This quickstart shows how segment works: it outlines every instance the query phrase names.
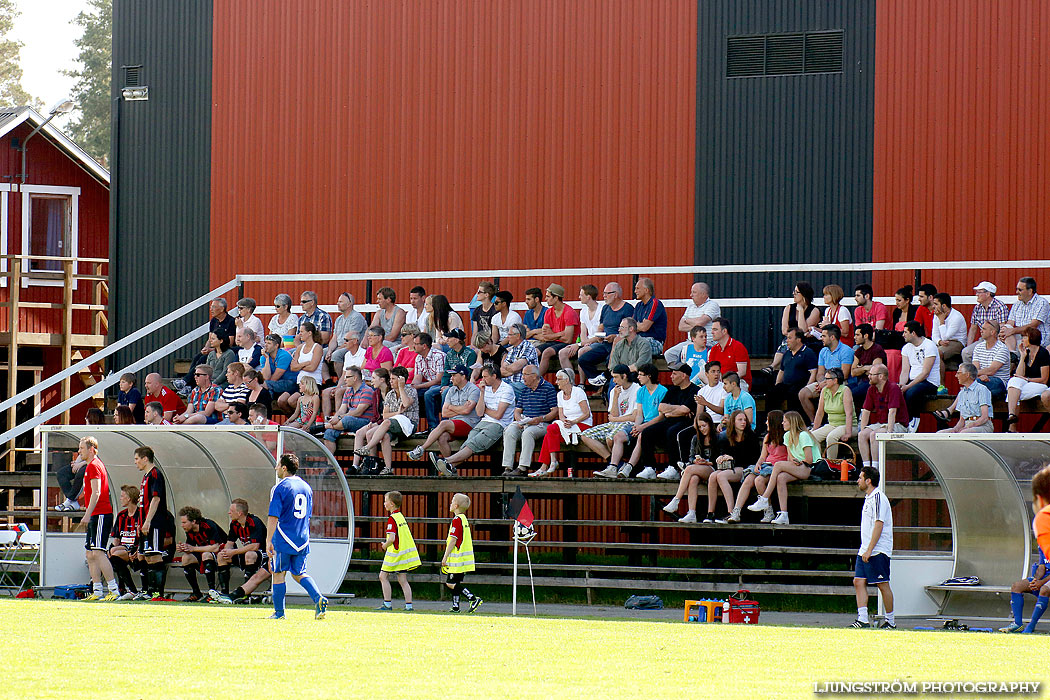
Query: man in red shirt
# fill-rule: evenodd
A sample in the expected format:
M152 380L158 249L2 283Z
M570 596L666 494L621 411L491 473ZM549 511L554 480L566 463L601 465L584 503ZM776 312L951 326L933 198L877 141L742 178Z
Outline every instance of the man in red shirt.
M144 403L157 402L163 406L163 420L171 421L174 415L182 413L185 409L185 404L179 396L174 391L163 385L160 374L156 373L149 373L145 379L145 387L148 393L144 399Z
M854 314L854 328L866 322L878 330L892 327L892 317L886 306L880 302L873 300L873 287L865 282L856 286L855 291L855 298L857 305Z
M906 426L910 419L903 393L899 385L890 381L888 367L884 364L872 365L868 373L870 384L861 412L858 437L862 462L862 466L877 466L879 455L879 444L875 437L877 433L906 432Z
M103 463L98 457L98 442L94 437L88 436L81 439L79 446L79 455L86 463L84 478L84 487L87 503L84 516L78 525L78 529L86 529L86 559L93 586L93 593L85 600L108 602L117 600L119 596L119 589L108 554L108 539L113 526L113 511L108 482L108 473ZM107 583L109 591L108 595L103 596L103 579Z
M734 371L743 379L742 389L746 391L752 380L749 353L745 346L731 337L731 327L729 321L723 317L718 317L712 321L712 336L715 343L708 352L708 362L716 361L720 363L724 375Z
M541 376L547 372L550 364L560 351L576 340L580 323L579 315L573 308L564 303L565 288L553 282L546 291L545 299L549 305L542 327L536 337L541 342L537 347L540 357L539 367Z

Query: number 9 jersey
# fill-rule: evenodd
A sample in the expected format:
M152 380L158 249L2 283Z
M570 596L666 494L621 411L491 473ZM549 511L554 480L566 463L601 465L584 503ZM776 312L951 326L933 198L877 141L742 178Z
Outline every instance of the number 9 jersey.
M290 554L305 554L309 552L310 517L312 512L312 490L308 484L298 476L293 475L284 478L272 488L268 515L278 519L273 544L275 551Z

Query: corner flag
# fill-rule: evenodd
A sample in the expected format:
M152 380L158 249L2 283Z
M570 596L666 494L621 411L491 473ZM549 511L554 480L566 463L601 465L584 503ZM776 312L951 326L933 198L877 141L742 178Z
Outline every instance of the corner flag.
M521 490L519 485L508 505L508 517L517 521L526 527L531 526L534 520L533 514Z

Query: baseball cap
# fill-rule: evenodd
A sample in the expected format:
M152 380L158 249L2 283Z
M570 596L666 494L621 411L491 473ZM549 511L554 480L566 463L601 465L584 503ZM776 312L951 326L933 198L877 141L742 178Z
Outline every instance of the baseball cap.
M982 281L972 289L976 290L984 290L994 295L997 291L997 287L993 284L987 281Z
M454 374L461 374L469 377L470 371L465 365L457 365L450 371Z
M463 330L458 328L454 328L449 330L449 332L445 334L447 338L448 337L452 337L456 338L461 341L465 341L465 334Z
M688 375L691 374L692 368L688 364L684 363L680 363L675 366L671 367L671 371L675 371L682 372Z

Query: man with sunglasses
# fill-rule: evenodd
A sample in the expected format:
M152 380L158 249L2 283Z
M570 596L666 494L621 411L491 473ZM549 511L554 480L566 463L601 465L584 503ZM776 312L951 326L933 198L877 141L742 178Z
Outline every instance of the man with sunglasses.
M205 364L196 366L193 375L196 386L190 394L185 412L175 416L173 422L177 424L215 424L219 422L220 415L215 409L215 402L218 395L218 387L212 383L212 369L210 365Z

